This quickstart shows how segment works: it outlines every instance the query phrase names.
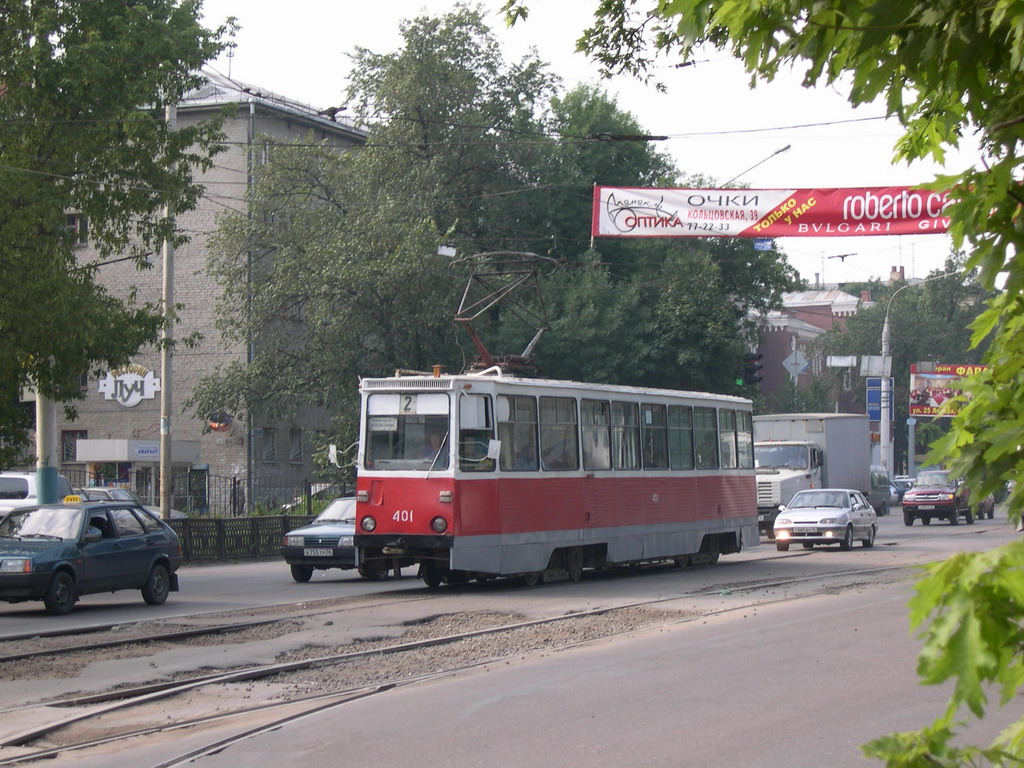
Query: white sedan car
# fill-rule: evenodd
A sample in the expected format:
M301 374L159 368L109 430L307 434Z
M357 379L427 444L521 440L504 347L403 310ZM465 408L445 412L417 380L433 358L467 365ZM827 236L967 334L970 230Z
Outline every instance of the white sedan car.
M799 491L788 504L780 507L780 512L774 523L774 534L778 551L788 551L791 543L799 542L805 548L810 549L817 544L839 544L841 550L851 550L855 540L860 540L865 548L873 546L877 529L877 519L875 511L864 495L859 491L851 489L812 489Z

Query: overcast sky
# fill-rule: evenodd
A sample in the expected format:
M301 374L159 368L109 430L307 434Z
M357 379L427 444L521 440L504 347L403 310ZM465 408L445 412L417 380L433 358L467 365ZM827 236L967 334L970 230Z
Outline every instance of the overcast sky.
M532 0L530 17L509 30L498 13L503 0L482 0L481 4L510 61L517 59L533 46L569 89L580 82L600 85L651 134L671 137L658 145L671 153L684 173L703 174L724 182L735 177L755 188L851 187L918 184L932 180L936 173L956 173L977 163L976 151L968 150L948 158L945 169L929 163L912 167L892 165L892 147L901 130L897 124L881 120L883 106L870 105L854 110L837 90L801 88L797 75L788 75L751 90L743 70L725 54L712 54L694 66L663 71L667 94L628 78L600 81L596 66L574 50L576 40L589 21L597 0ZM394 51L400 46L399 22L424 14L439 15L454 6L453 0L386 0L374 3L326 3L321 0L203 0L208 27L234 15L241 26L234 55L212 64L222 74L320 108L342 103L351 53L358 44L380 54ZM903 266L908 277L922 277L941 266L951 246L946 235L845 238L785 238L776 242L804 278L831 283L888 276L891 268ZM791 150L772 156L789 144Z

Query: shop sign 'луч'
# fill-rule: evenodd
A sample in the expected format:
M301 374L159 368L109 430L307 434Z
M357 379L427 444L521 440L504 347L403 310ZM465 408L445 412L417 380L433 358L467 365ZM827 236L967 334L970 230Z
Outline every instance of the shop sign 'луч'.
M98 391L105 399L114 401L125 407L132 407L138 405L143 399L154 399L161 388L160 380L155 377L154 373L139 365L135 364L107 373L105 378L98 382Z

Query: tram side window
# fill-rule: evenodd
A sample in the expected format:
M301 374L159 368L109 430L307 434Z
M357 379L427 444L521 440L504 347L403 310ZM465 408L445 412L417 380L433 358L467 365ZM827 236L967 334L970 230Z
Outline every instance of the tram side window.
M670 465L672 469L695 469L693 434L693 415L691 406L668 406L668 432L670 456Z
M471 472L493 471L495 462L488 455L489 444L493 436L493 424L490 398L485 395L463 395L459 399L459 467L462 471Z
M668 467L667 425L666 406L658 404L649 404L645 403L640 405L641 419L641 437L643 452L643 465L645 469L664 469Z
M738 464L740 468L749 469L754 467L753 446L752 413L745 411L737 411L737 444Z
M736 411L729 409L722 409L719 414L720 420L720 432L719 436L721 463L721 468L737 468L736 443Z
M694 434L696 450L696 463L697 469L717 469L719 465L718 458L718 446L716 412L714 408L706 407L694 407Z
M528 396L499 396L497 405L498 409L498 439L502 442L499 462L502 471L530 471L538 469L537 436L537 406L535 398Z
M580 404L581 418L583 465L585 470L606 470L611 468L610 425L610 409L608 401L591 400L583 399Z
M571 398L540 397L540 440L542 468L546 470L567 470L579 468L578 455L576 401Z
M612 452L613 468L618 469L640 469L640 441L638 407L636 403L626 402L611 402L612 430Z

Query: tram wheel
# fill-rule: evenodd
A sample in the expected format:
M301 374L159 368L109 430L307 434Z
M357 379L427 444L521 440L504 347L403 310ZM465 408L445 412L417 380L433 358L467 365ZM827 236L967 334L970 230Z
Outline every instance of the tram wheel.
M584 556L583 549L579 547L572 547L566 553L566 565L569 579L574 582L578 582L582 576L584 565Z
M381 581L387 578L388 574L388 570L386 566L382 566L377 564L371 565L364 564L357 569L360 576L371 581Z
M440 570L428 563L422 563L420 570L419 575L428 588L435 589L439 587L443 580L443 576Z
M523 585L529 587L534 587L542 583L543 579L542 573L538 571L539 572L531 572L523 574L520 578Z

